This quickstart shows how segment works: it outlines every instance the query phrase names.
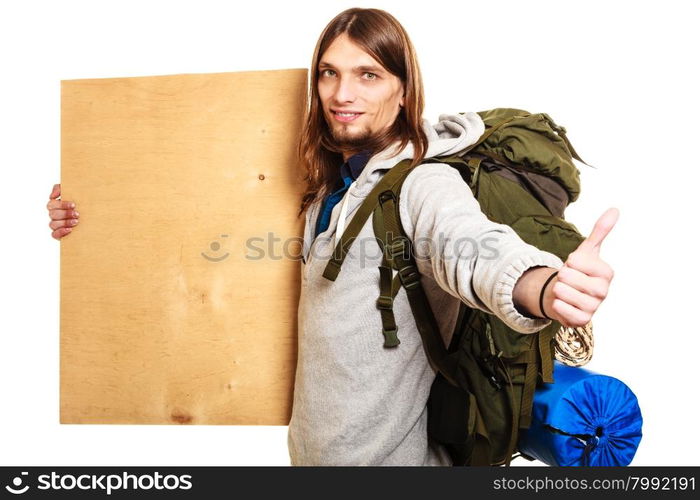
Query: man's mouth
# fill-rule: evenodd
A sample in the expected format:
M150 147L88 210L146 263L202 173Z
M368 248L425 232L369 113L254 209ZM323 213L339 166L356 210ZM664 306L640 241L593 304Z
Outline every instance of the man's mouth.
M337 121L344 122L350 122L354 120L362 114L357 112L341 112L332 110L334 117Z

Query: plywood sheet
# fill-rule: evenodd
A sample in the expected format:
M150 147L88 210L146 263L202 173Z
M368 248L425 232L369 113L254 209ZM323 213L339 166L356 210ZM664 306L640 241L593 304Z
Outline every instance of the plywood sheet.
M300 273L299 252L303 221L296 216L303 185L294 154L304 105L307 71L293 70L62 81L61 164L62 199L75 201L82 221L61 243L60 421L64 423L166 424L250 424L287 425L290 416L296 356L296 319Z

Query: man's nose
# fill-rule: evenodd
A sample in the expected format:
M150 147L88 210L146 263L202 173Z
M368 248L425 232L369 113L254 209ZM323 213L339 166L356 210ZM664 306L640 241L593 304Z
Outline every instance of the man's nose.
M336 101L340 103L347 102L353 102L356 98L356 89L353 81L349 78L340 78L337 85L336 89L335 96Z

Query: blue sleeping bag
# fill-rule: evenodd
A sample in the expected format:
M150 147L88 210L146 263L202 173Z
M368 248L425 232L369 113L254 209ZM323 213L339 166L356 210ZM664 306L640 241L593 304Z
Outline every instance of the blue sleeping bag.
M554 365L554 384L544 384L535 391L531 427L520 434L518 447L522 454L539 460L551 466L625 466L630 464L635 454L642 436L642 415L635 395L624 383L612 377L598 374L582 368L566 366L557 361Z

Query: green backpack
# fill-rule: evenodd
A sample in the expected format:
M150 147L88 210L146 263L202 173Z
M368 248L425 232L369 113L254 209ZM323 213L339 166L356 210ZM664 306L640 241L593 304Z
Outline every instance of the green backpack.
M535 390L538 384L552 382L554 336L561 325L555 321L535 334L524 334L513 330L495 316L462 304L450 345L446 349L422 286L410 241L400 223L399 196L403 182L412 169L410 159L393 166L372 190L349 223L324 271L324 278L335 280L350 247L372 213L374 234L383 252L377 306L381 314L385 348L396 348L400 343L392 309L394 296L404 287L429 360L437 372L428 401L428 435L448 450L455 465L509 465L516 452L519 432L529 427ZM577 199L580 191L579 173L571 158L582 161L566 138L565 131L546 114L531 114L523 110L500 108L479 113L487 128L476 143L460 153L438 160L455 168L469 185L483 212L492 221L511 226L524 241L565 260L584 239L575 226L564 220L564 207Z

